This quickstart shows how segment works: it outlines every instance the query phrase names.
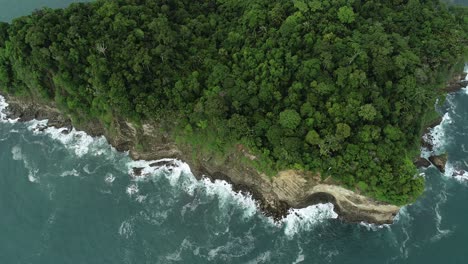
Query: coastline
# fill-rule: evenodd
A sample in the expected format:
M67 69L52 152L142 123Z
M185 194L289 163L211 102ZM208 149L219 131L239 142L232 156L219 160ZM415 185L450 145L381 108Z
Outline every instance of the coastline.
M19 98L2 94L9 105L7 116L12 119L17 119L21 122L33 120L49 120L48 126L58 128L65 127L69 132L73 127L92 136L104 136L111 145L119 151L128 151L130 156L134 160L156 161L151 164L157 166L166 164L155 164L162 159L176 159L187 163L195 177L199 180L205 177L212 181L223 180L232 185L233 191L251 195L256 202L259 210L265 215L279 221L288 215L290 209L298 209L321 203L332 203L339 219L348 222L364 222L374 224L390 224L399 211L400 207L379 202L339 186L330 179L322 180L319 175L291 170L281 172L276 176L272 178L258 172L254 169L239 165L236 161L243 155L248 155L242 151L232 154L223 162L218 162L210 157L194 158L193 151L189 146L181 146L172 141L169 135L161 131L157 124L147 123L138 128L125 120L118 119L113 121L113 131L110 131L97 121L87 123L81 126L73 126L71 119L60 111L54 103L41 103L29 98ZM145 150L138 150L137 142L146 141ZM137 173L132 177L142 177Z
M138 127L123 119L113 119L112 132L107 129L97 120L77 126L73 126L71 119L60 111L54 103L48 103L38 102L31 98L18 98L7 95L3 95L8 103L8 118L17 119L22 122L33 120L49 120L48 127L64 128L69 132L73 127L92 136L104 136L111 145L119 151L128 151L130 156L134 160L141 160L152 161L151 166L171 165L170 162L158 161L164 159L176 159L187 163L195 177L199 180L205 177L212 181L222 180L232 185L233 191L251 195L261 212L277 221L287 216L291 209L298 209L321 203L332 203L339 219L354 223L363 222L380 225L393 223L394 219L401 207L377 201L340 186L330 178L322 180L320 176L310 173L292 170L282 171L276 176L271 178L238 162L243 156L248 157L250 154L241 149L227 157L225 161L221 162L212 157L196 158L195 150L188 146L178 144L171 139L170 135L164 132L154 123L146 123ZM461 74L451 80L447 87L452 87L455 82L459 88L464 87L457 84L465 79L466 74ZM419 167L427 167L432 164L424 158L420 158L414 163ZM142 168L134 167L132 177L145 177L141 173ZM425 135L432 128L438 125L442 119L440 118L425 129ZM145 142L144 150L138 147L139 142ZM423 147L430 146L430 142L426 142L423 137ZM446 92L454 92L458 89L447 89Z

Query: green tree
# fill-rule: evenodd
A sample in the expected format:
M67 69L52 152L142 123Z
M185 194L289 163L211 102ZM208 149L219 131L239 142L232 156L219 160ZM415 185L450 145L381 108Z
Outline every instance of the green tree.
M301 117L300 116L295 110L288 109L283 111L282 111L279 116L279 122L282 127L289 129L294 129L299 125L301 121Z
M342 7L340 7L338 11L338 17L341 22L344 23L348 24L354 22L355 18L355 14L352 7L344 6Z

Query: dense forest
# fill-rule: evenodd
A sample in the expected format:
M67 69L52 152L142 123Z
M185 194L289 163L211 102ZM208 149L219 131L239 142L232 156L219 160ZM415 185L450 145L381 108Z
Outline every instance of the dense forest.
M447 7L438 0L217 0L111 0L74 4L65 9L42 9L9 23L0 24L0 88L7 93L53 100L73 117L75 123L97 118L109 127L117 115L138 124L150 120L172 124L174 137L181 141L196 144L193 138L202 137L204 144L221 153L240 143L259 158L256 165L259 169L270 172L288 168L319 172L324 176L331 175L348 188L357 189L382 201L400 204L411 202L423 191L424 183L411 161L418 149L422 128L429 119L443 83L466 56L467 32L467 11L461 8Z

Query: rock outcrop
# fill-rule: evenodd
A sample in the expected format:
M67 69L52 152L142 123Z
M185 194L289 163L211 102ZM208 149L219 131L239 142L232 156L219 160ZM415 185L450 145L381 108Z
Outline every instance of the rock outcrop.
M399 212L399 207L379 202L342 187L330 180L322 180L320 176L305 172L290 170L281 172L275 177L269 177L246 165L241 163L242 157L252 159L253 155L249 154L244 148L240 147L223 160L208 156L198 157L197 150L191 147L175 143L167 132L156 123L147 123L137 127L125 120L115 119L112 125L112 131L107 130L98 120L92 120L85 124L80 124L77 129L86 131L90 135L97 136L104 135L115 148L120 151L128 151L133 159L156 160L168 158L179 159L188 163L194 175L198 178L207 177L212 180L224 180L232 184L234 190L245 193L249 193L258 203L259 209L266 215L278 220L284 217L290 208L301 208L323 202L330 202L334 204L334 209L342 220L352 222L365 222L379 224L392 223L394 216ZM49 126L66 127L71 130L71 119L62 114L53 103L39 103L29 99L20 99L6 96L9 105L9 112L10 118L20 118L20 122L35 119L49 119ZM134 174L139 175L143 174L141 168L133 168ZM153 166L167 163L169 161L156 161Z
M468 86L468 80L466 80L467 73L463 73L453 76L452 78L447 84L444 90L445 92L450 93L455 92L467 86Z
M432 163L432 164L438 168L440 172L445 173L445 167L448 159L448 155L446 154L440 154L442 155L437 155L429 157L429 159Z

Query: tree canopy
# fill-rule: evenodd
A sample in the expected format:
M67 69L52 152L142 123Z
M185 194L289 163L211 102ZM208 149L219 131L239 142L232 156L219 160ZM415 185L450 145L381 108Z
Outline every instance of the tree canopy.
M437 0L320 0L254 0L250 1L228 0L103 0L90 3L78 3L64 9L40 9L9 24L0 23L0 86L5 92L39 97L56 102L78 120L96 118L109 126L116 115L135 121L156 120L174 125L174 134L186 139L209 132L207 139L221 148L240 141L274 170L298 168L333 176L349 188L356 188L380 200L400 204L412 201L423 191L423 178L417 177L410 152L418 147L423 117L434 104L441 84L466 52L467 30L466 9L449 7Z

